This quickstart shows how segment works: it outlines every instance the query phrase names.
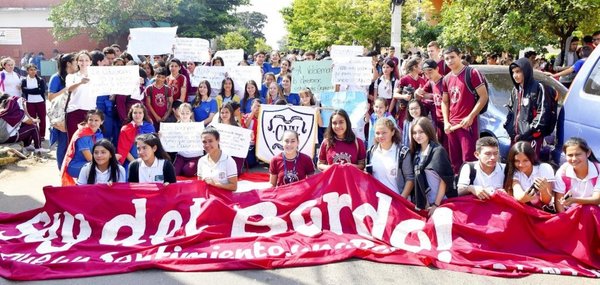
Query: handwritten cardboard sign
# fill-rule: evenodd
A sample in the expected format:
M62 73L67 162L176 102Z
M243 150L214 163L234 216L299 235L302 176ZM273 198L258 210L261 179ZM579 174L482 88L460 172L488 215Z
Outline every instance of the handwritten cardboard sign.
M204 129L204 124L200 122L193 122L189 123L160 123L160 139L164 149L168 152L191 151L202 151L203 149L201 135Z
M114 94L129 95L136 93L139 93L140 80L139 71L139 67L135 65L130 66L92 66L88 67L88 78L90 79L89 83L93 94L97 96L104 95L110 95Z
M175 41L174 57L182 61L205 62L209 62L210 60L209 48L210 44L208 40L203 39L199 38L176 38Z

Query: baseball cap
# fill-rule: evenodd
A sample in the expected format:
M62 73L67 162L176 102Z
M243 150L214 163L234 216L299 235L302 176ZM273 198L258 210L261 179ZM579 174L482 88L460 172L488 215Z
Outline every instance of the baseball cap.
M423 70L428 69L434 69L438 67L436 62L432 59L428 59L423 62L422 67Z

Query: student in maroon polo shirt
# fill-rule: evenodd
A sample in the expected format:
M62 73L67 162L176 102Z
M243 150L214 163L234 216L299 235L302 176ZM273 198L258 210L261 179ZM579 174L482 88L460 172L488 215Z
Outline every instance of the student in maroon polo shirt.
M445 149L448 149L447 144L447 137L444 131L444 123L442 111L442 94L443 92L442 87L443 75L439 73L437 64L434 59L429 59L423 62L422 67L423 73L428 80L429 80L425 86L416 90L415 94L418 99L427 99L433 101L434 110L431 110L431 117L435 127L438 140Z
M480 110L486 105L488 98L488 94L484 83L483 76L475 69L471 68L471 86L473 86L479 96L479 100L476 100L475 95L470 92L465 82L466 75L465 74L466 67L462 64L459 49L455 47L448 47L444 52L444 59L446 64L452 71L444 77L442 84L443 91L442 108L442 112L444 120L444 130L448 137L448 151L454 174L458 173L463 162L468 161L475 161L475 143L479 136L478 129L478 117Z

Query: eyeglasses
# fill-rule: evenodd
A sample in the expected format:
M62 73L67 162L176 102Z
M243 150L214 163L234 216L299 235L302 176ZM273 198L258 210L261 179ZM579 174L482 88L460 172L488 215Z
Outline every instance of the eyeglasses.
M600 38L593 38L593 41L600 41Z

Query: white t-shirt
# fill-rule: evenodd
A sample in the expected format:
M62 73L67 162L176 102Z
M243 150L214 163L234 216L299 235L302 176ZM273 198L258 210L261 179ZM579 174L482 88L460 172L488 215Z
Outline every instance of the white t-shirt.
M373 171L372 176L376 179L381 182L396 193L401 194L402 189L398 189L397 180L397 175L399 175L398 163L397 158L397 145L392 143L392 147L388 150L384 150L379 146L373 151L371 160L372 162Z
M216 164L209 162L209 155L206 155L200 158L198 164L198 176L203 179L210 178L222 184L227 184L229 183L228 179L232 177L237 177L237 167L235 162L232 157L224 153L222 153L219 160Z
M82 84L77 87L71 94L70 100L67 108L67 112L71 112L77 110L91 110L96 108L96 96L92 94L89 82L86 84ZM68 74L65 80L67 88L75 84L80 82L85 76L79 72L74 74Z
M5 71L2 71L1 74L4 74L5 79L4 80L4 88L0 88L0 92L1 90L2 92L14 96L22 96L20 85L21 85L21 80L18 74L14 71L9 73Z
M594 164L588 160L588 175L583 179L578 179L571 165L567 163L563 164L556 173L555 178L554 187L553 191L558 193L565 194L568 190L574 198L578 198L591 197L594 192L600 192L600 184L598 180L600 179L596 179L595 185L592 184L592 179L599 176L598 170ZM571 188L566 190L566 186L563 180L563 176L570 178Z
M482 171L481 167L479 162L474 162L474 169L476 172L475 179L471 185L469 176L470 172L470 166L467 164L463 165L460 171L458 183L457 184L464 187L472 185L475 186L481 186L486 189L492 189L494 190L503 188L504 178L505 178L504 171L504 164L497 163L495 168L493 172L489 175Z
M76 182L77 185L83 185L88 184L87 181L89 176L91 166L91 162L84 164L81 170L78 178ZM105 172L100 171L97 167L95 168L96 174L95 184L107 184L110 180L111 170L110 166ZM124 167L118 164L119 169L118 172L118 177L117 175L118 180L112 182L126 182L126 173Z
M539 165L534 165L531 175L529 177L524 173L518 170L514 173L513 178L514 180L519 182L524 191L527 191L534 183L536 178L540 177L545 178L550 181L554 179L554 171L551 165L546 163L542 163ZM532 204L537 204L540 198L538 192L531 201Z
M155 158L154 162L151 166L147 166L141 159L138 159L139 167L139 183L164 183L164 176L163 169L165 161L164 159Z
M39 103L44 102L44 100L41 94L31 94L27 96L27 102L32 103ZM27 89L33 89L38 88L37 78L30 78L28 75L26 78L27 86L26 90Z
M382 76L378 85L377 86L377 91L378 97L380 97L386 99L392 99L393 94L392 93L392 81L386 79Z

